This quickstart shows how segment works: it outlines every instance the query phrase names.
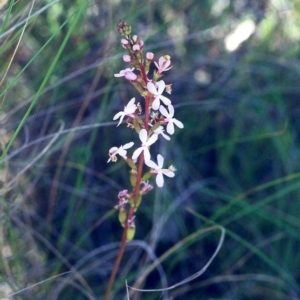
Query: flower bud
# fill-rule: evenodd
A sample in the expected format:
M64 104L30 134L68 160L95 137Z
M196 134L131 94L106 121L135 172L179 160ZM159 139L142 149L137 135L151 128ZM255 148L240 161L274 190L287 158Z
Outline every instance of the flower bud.
M120 222L123 227L124 227L125 221L126 223L127 216L127 212L124 208L120 208L118 216Z
M132 50L136 52L140 51L141 50L139 45L135 44L134 46L133 44Z
M139 195L136 202L135 207L135 212L136 212L138 207L140 206L142 200L142 196L140 193Z
M131 171L130 169L130 178L131 186L134 187L135 187L136 183L136 181L137 171L132 169Z
M131 58L130 55L126 54L124 54L123 57L124 62L130 63L131 62Z
M122 35L128 36L131 32L131 26L124 21L123 20L119 20L117 24L117 28L118 32Z
M146 58L148 61L152 61L154 58L154 54L151 52L147 52L146 54Z
M132 71L129 71L125 72L125 78L128 80L132 81L136 81L138 78L138 76L134 73Z
M128 49L130 45L128 40L124 39L121 39L121 43L123 48L126 49Z
M154 57L154 54L151 52L147 52L146 54L145 69L146 74L148 74L150 66L151 63Z
M129 227L127 228L126 237L126 241L128 242L132 240L133 240L134 236L135 236L136 228L134 227Z

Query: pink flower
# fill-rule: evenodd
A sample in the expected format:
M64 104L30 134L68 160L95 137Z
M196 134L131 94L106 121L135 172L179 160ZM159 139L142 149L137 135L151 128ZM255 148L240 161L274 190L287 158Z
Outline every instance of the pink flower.
M164 121L168 123L167 126L167 131L171 136L174 132L174 123L177 127L182 128L184 127L183 123L178 120L174 118L173 119L174 113L174 109L173 105L169 105L168 108L169 112L164 108L166 107L160 106L160 110L161 114L165 117L164 120Z
M119 73L113 75L116 77L122 77L126 75L126 73L130 72L134 73L132 72L134 69L135 68L129 69L131 68L127 68L125 69L120 71Z
M133 160L136 160L141 153L144 152L144 156L145 162L149 160L151 156L148 147L149 149L149 146L156 142L158 138L158 135L156 134L152 134L152 136L148 138L148 135L146 130L145 129L141 129L139 135L140 141L142 142L142 146L136 149L133 154L132 157Z
M172 67L173 66L169 67L171 63L170 56L166 55L165 56L161 56L159 59L158 63L156 62L154 62L158 70L158 73L161 74L163 72L167 71L172 68Z
M134 68L130 69L131 68L127 68L124 70L122 70L118 73L113 75L116 77L120 77L125 76L126 79L132 81L134 81L138 79L137 75L133 72Z
M132 116L132 114L136 111L137 107L135 103L135 98L132 98L124 108L124 110L120 112L117 113L113 118L113 120L120 118L120 120L117 126L119 126L123 120L125 116Z
M147 84L147 88L149 92L155 96L155 98L152 104L152 109L157 110L159 109L160 105L160 100L162 100L165 105L170 105L171 103L170 99L162 95L163 92L166 86L164 81L162 80L156 83L156 84L158 88L157 90L155 86L152 82L148 82Z
M170 169L163 169L162 166L163 168L164 159L162 155L158 154L157 157L157 164L155 163L151 160L145 162L146 165L153 169L151 172L155 174L157 174L156 177L156 183L158 187L162 187L164 183L164 180L163 175L164 175L171 178L175 176L175 173L171 170L174 170L174 168Z

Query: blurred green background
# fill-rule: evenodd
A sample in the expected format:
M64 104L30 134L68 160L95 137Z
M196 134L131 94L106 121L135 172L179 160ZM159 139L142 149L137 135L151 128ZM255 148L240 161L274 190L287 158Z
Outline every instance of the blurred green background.
M170 142L161 141L155 149L177 168L175 179L166 179L164 189L156 188L145 197L137 215L135 241L129 244L115 285L112 299L126 299L125 279L131 287L139 279L145 277L139 288L158 289L173 285L201 270L214 254L221 238L220 225L226 230L226 236L216 257L200 277L168 292L132 293L129 299L300 299L300 255L300 170L299 166L300 92L300 2L296 0L149 0L129 1L117 0L11 1L1 0L0 5L1 113L0 140L2 150L0 176L1 183L0 228L0 299L101 299L115 258L122 231L114 208L119 190L129 188L128 167L121 161L107 164L109 148L133 141L137 142L137 136L123 124L117 128L112 118L133 97L143 100L127 81L112 75L129 66L121 60L124 53L116 27L117 21L122 19L131 24L134 32L145 41L145 50L154 52L156 62L161 55L171 55L173 68L165 74L164 80L173 87L171 98L176 110L176 118L184 123L184 129L176 131ZM163 255L167 256L149 275L145 269Z

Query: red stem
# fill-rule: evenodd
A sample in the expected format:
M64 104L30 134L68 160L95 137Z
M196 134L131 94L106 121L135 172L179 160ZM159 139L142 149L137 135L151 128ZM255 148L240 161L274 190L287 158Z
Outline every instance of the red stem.
M127 231L128 227L128 223L126 220L124 227L120 246L108 283L103 300L108 300L111 291L115 280L116 275L123 257L126 246ZM143 152L139 158L138 166L137 170L136 183L134 187L133 196L133 201L134 205L130 207L127 218L129 221L133 216L136 210L136 206L137 200L139 196L139 192L142 179L142 174L144 162L144 157ZM150 96L145 96L145 111L144 128L148 131L149 116L149 112ZM147 84L147 76L143 65L140 63L140 68L145 84Z

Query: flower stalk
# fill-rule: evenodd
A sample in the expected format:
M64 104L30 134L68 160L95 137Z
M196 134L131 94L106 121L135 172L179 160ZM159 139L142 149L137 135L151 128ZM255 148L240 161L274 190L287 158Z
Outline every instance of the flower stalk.
M155 67L152 78L147 77L154 58L153 52L147 52L144 59L143 51L144 45L143 40L136 35L131 36L131 26L124 21L120 20L117 26L117 30L122 36L121 43L123 48L127 50L128 54L123 55L124 62L131 64L132 68L127 68L114 75L116 77L123 77L130 82L144 99L143 104L135 103L135 98L132 98L124 108L124 110L117 113L112 120L120 119L116 127L120 126L125 118L128 127L135 129L141 143L139 147L134 150L132 156L127 156L127 150L134 146L134 142L130 142L118 147L112 147L109 151L109 157L108 162L117 162L118 156L126 161L130 169L130 180L132 188L131 193L126 190L120 191L118 196L119 202L115 207L119 212L119 219L120 223L123 228L123 232L120 246L104 296L103 300L108 300L118 270L126 247L126 243L131 241L134 237L136 230L136 214L139 206L141 205L143 196L151 191L153 187L148 181L152 176L156 176L156 183L159 188L163 187L164 183L163 176L174 177L176 169L171 165L168 169L163 168L164 158L161 154L157 154L157 164L151 160L152 152L152 146L162 137L170 141L170 137L164 133L164 127L169 135L174 135L174 124L179 128L184 128L183 124L178 120L174 118L175 111L170 99L163 95L164 92L171 93L171 84L166 84L161 78L165 72L171 69L171 57L168 55L161 56L157 62L154 62ZM144 168L151 168L149 169L143 174Z

